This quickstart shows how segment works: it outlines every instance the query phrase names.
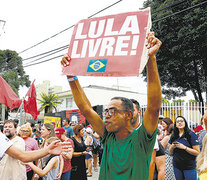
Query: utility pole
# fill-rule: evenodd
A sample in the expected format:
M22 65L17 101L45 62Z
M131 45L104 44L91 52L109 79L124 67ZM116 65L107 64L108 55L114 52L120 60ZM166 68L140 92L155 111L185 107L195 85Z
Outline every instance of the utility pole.
M6 21L2 20L0 20L0 37L3 32L6 33L4 31L4 27L6 23Z

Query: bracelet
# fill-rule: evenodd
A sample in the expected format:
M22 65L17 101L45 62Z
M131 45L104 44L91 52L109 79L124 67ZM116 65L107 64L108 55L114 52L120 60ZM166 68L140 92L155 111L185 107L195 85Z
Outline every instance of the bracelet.
M75 77L67 78L68 82L70 82L74 81L78 79L77 76L73 76Z
M187 150L187 146L186 145L185 152Z

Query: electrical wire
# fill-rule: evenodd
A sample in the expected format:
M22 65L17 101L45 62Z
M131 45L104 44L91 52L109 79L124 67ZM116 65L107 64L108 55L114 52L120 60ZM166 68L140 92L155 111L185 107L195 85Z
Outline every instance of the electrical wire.
M207 2L207 1L204 1L204 2L197 4L188 8L186 8L178 12L172 14L159 19L152 22L157 22L167 18L178 14L186 11L199 6L202 5ZM45 61L48 62L46 61L53 60L53 58L51 59L51 58L48 60ZM32 65L36 65L36 63L32 64ZM28 67L28 66L24 66L27 67ZM44 60L43 62L45 62ZM38 62L37 64L39 64ZM30 66L31 66L30 64L29 67Z
M75 26L75 25L76 24L72 25L69 27L59 32L44 40L26 49L18 53L19 54L20 54L29 50L47 41L66 31L70 29ZM117 4L118 3L119 3L123 0L120 0L108 6L92 15L87 18L90 18L109 8Z
M21 61L24 61L29 60L34 58L40 56L50 53L54 51L56 51L60 49L64 49L69 47L69 45L64 45L66 46L62 46L58 48L45 52L31 57L26 58Z

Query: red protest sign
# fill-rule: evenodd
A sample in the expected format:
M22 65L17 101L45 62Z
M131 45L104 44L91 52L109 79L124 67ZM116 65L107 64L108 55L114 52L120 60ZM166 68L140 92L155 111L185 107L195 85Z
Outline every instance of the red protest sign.
M71 75L92 76L136 76L141 73L143 69L147 62L147 50L145 46L146 34L149 30L151 25L150 12L150 8L142 11L132 12L113 15L84 20L82 20L75 26L71 40L68 53L72 60L69 67L63 67L63 74Z

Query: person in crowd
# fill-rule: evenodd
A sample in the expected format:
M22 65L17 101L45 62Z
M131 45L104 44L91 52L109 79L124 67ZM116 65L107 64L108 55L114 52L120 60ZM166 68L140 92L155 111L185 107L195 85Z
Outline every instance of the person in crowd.
M201 121L200 125L196 126L193 130L198 137L199 137L199 136L203 129L204 130L205 129L203 120L203 116L201 117Z
M164 116L162 115L159 116L158 125L158 139L159 141L163 139L164 135L164 129L162 125L162 121L164 118Z
M55 155L50 155L49 158L48 158L44 168L42 169L32 163L33 162L25 163L23 164L30 166L36 174L37 174L42 177L43 180L52 180L56 179L57 175L58 176L60 164L60 160L61 156ZM46 146L50 145L52 142L58 140L58 138L56 137L51 137L47 139L45 143Z
M171 124L173 124L173 122L170 118L166 117L168 118L163 118L162 121L162 125L164 133L163 139L168 133L168 129ZM162 140L161 138L160 141Z
M29 123L23 125L19 128L19 132L18 134L20 137L24 139L26 147L26 151L31 151L38 150L38 145L37 141L33 138L31 138L32 134L32 129ZM26 166L27 178L27 180L32 180L33 175L34 173L32 169L28 166ZM38 164L38 160L36 160L35 163L36 166Z
M148 179L149 171L149 166L151 158L151 154L154 146L157 132L157 128L160 106L161 108L161 87L156 61L156 54L162 43L154 36L154 33L150 32L146 38L146 45L149 51L148 50L149 59L147 65L148 91L148 105L144 115L142 125L135 131L131 123L133 116L133 104L129 99L122 97L116 97L112 98L109 104L103 113L105 117L105 123L93 109L78 81L77 77L71 76L67 76L76 104L81 112L92 126L95 131L99 134L104 145L104 150L99 177L100 180L115 179L122 179L139 180ZM60 63L64 66L69 65L70 57L65 55Z
M177 116L174 125L174 129L173 133L170 138L169 142L170 146L169 151L174 154L173 155L173 167L175 176L177 180L186 179L197 180L196 163L196 157L200 152L200 150L197 135L189 129L188 126L186 119L182 116Z
M16 180L17 176L20 179L27 179L26 174L26 167L23 165L16 159L8 155L5 155L0 162L0 179L3 179ZM17 136L16 132L17 124L12 120L7 120L4 122L4 126L3 133L14 143L12 144L22 150L25 150L25 143L23 139L21 137Z
M71 176L71 180L78 180L76 179L86 180L87 178L86 170L85 157L88 153L86 150L87 147L86 146L83 140L83 125L81 124L76 124L73 129L75 135L71 138L73 140L74 144L74 151L73 156L71 161L72 167Z
M88 154L85 156L86 160L86 169L88 169L88 171L87 176L90 177L92 176L92 150L93 140L92 136L93 132L91 128L89 127L87 127L85 131L86 133L86 138L84 142L87 148L87 150Z
M207 178L207 152L206 154L207 150L207 135L205 135L202 142L202 147L203 147L200 154L197 157L197 169L198 175L200 180L206 180ZM207 109L206 109L203 117L204 127L206 130L207 126Z
M97 167L99 162L99 166L101 163L102 153L104 153L100 151L103 150L101 146L101 143L99 139L99 136L94 130L92 134L93 142L92 149L93 159L93 163L94 171L97 172L98 172L98 168Z
M13 144L1 131L0 134L0 161L4 155L7 154L12 157L22 161L23 162L27 162L36 160L41 158L49 154L62 154L66 153L71 146L70 144L65 142L63 143L61 143L58 141L53 142L53 143L46 147L45 148L33 151L26 151L22 150L14 145Z
M73 129L70 125L70 120L67 118L65 118L62 123L63 123L63 127L66 131L67 133L67 137L70 138L74 135Z
M141 114L140 105L138 101L134 99L129 99L132 101L134 110L132 122L131 122L135 130L136 129L141 125L141 122L139 120Z
M168 128L166 136L162 139L161 143L164 149L166 158L165 163L165 180L175 180L175 176L173 170L173 162L172 158L173 159L172 155L169 151L169 149L170 145L168 143L171 136L173 132L174 128L174 124L172 124L168 126Z
M46 141L47 139L52 137L56 137L55 134L54 128L53 124L49 123L45 123L41 128L41 137L44 139L42 144L41 144L40 148L44 148L46 145ZM43 158L39 159L38 163L38 167L42 169L45 167L46 162L50 155L46 155L48 156L44 156ZM38 176L37 174L36 174L34 176L37 180Z
M59 127L55 129L55 133L58 138L63 142L68 142L70 143L72 147L69 153L68 153L64 155L63 154L63 159L64 161L62 173L61 180L70 180L72 166L71 165L71 161L74 150L74 145L73 141L69 138L66 137L66 131L61 127Z
M19 119L14 119L14 121L16 124L16 134L18 134L20 126L19 125Z

